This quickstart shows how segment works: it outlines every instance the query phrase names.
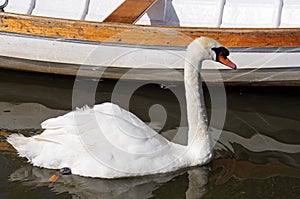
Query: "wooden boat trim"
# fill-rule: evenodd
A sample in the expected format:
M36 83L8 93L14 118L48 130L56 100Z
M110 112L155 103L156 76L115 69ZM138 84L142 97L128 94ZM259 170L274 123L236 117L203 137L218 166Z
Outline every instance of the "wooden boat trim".
M202 28L180 27L168 27L150 26L110 23L94 22L63 19L8 13L0 13L0 32L16 33L36 36L80 40L95 42L104 42L120 44L138 44L145 45L168 46L185 46L195 38L202 36L206 36L214 38L227 47L248 48L260 48L295 47L300 46L300 28L213 28Z
M157 0L125 0L122 4L109 15L103 22L108 22L125 23L132 24L136 22L151 6L157 2Z
M169 84L183 84L183 69L139 69L112 67L98 67L96 71L92 66L73 64L60 63L31 60L0 56L0 69L6 69L20 71L34 72L61 75L76 76L92 78L107 79L114 79L131 80L156 83ZM300 74L300 68L291 68L287 69L277 68L271 69L244 69L235 71L231 70L216 70L204 69L202 72L203 81L207 84L223 84L237 86L235 85L250 86L300 86L299 78Z

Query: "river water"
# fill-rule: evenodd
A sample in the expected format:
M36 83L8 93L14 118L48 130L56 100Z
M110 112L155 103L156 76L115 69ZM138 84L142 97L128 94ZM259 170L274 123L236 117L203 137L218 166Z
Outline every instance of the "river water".
M207 85L204 90L205 99L211 131L215 135L217 143L214 148L214 158L210 164L202 167L195 167L164 175L158 175L136 178L109 180L86 178L74 175L64 176L54 183L49 183L48 179L56 171L33 167L23 159L18 157L16 153L5 140L6 136L12 133L21 133L28 135L41 133L40 123L47 118L59 116L71 110L76 106L90 105L107 101L113 101L128 109L168 138L176 142L186 142L186 122L184 94L183 85L168 85L140 82L121 82L80 78L76 80L71 77L14 72L1 70L0 78L0 198L173 198L300 198L300 97L299 88L271 87L225 87L226 95L214 95L213 98L220 99L216 101L211 97L213 92L219 93L221 86ZM225 109L227 117L221 117ZM222 129L220 137L218 133L220 128ZM178 129L182 129L178 134Z

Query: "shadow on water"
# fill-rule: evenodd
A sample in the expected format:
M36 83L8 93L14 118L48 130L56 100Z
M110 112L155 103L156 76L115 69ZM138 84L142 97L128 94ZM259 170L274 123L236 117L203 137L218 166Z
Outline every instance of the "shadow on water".
M170 174L137 178L111 180L93 179L76 176L64 176L57 182L49 184L48 179L55 171L37 168L30 165L23 159L17 157L16 153L5 141L5 137L13 132L20 132L28 135L41 132L40 123L47 118L61 115L72 109L72 90L75 78L68 77L23 73L2 70L0 74L0 129L4 129L0 136L0 169L0 198L18 198L22 197L31 198L64 198L68 197L91 198L118 198L122 197L129 198L260 198L297 198L300 194L300 94L297 88L263 87L226 87L227 97L227 113L224 127L221 135L214 149L215 156L211 164L206 167L196 167ZM180 126L186 127L186 116L178 104L184 100L184 90L182 85L165 85L145 84L134 91L129 101L129 109L134 113L164 134L170 139L176 140L176 128ZM104 80L99 83L95 97L96 103L110 101L116 82ZM161 105L166 113L165 118L148 113L150 108L157 104ZM135 82L127 82L124 88L116 94L116 98L121 99L127 96L126 88L134 87ZM211 106L208 92L205 88L205 98L208 116L211 112ZM76 106L82 106L89 103L84 100L89 93L83 93L82 99L78 100ZM170 91L170 87L181 93L178 98ZM94 84L94 80L88 80L87 87L89 83ZM210 133L215 134L214 126Z

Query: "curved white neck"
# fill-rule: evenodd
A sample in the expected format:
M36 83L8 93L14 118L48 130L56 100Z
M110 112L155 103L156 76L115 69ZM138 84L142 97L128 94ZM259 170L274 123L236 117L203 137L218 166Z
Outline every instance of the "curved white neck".
M184 77L185 91L187 107L187 117L189 130L188 133L188 146L195 148L197 156L201 155L200 153L207 153L203 149L211 150L211 143L207 128L206 113L205 105L204 103L203 92L201 84L201 79L200 72L202 65L202 63L205 59L208 53L201 48L199 48L199 44L195 45L189 46L186 55L184 70Z

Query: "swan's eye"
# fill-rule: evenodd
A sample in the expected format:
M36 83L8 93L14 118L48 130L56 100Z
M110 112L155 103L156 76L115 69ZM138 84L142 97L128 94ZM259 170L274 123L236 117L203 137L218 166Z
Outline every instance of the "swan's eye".
M229 50L224 47L220 47L222 48L222 54L227 57L228 55L229 57L230 52L229 54Z
M230 52L229 54L229 50L224 47L220 47L216 48L212 48L212 50L216 53L217 59L221 53L222 55L222 56L226 57L229 56Z

